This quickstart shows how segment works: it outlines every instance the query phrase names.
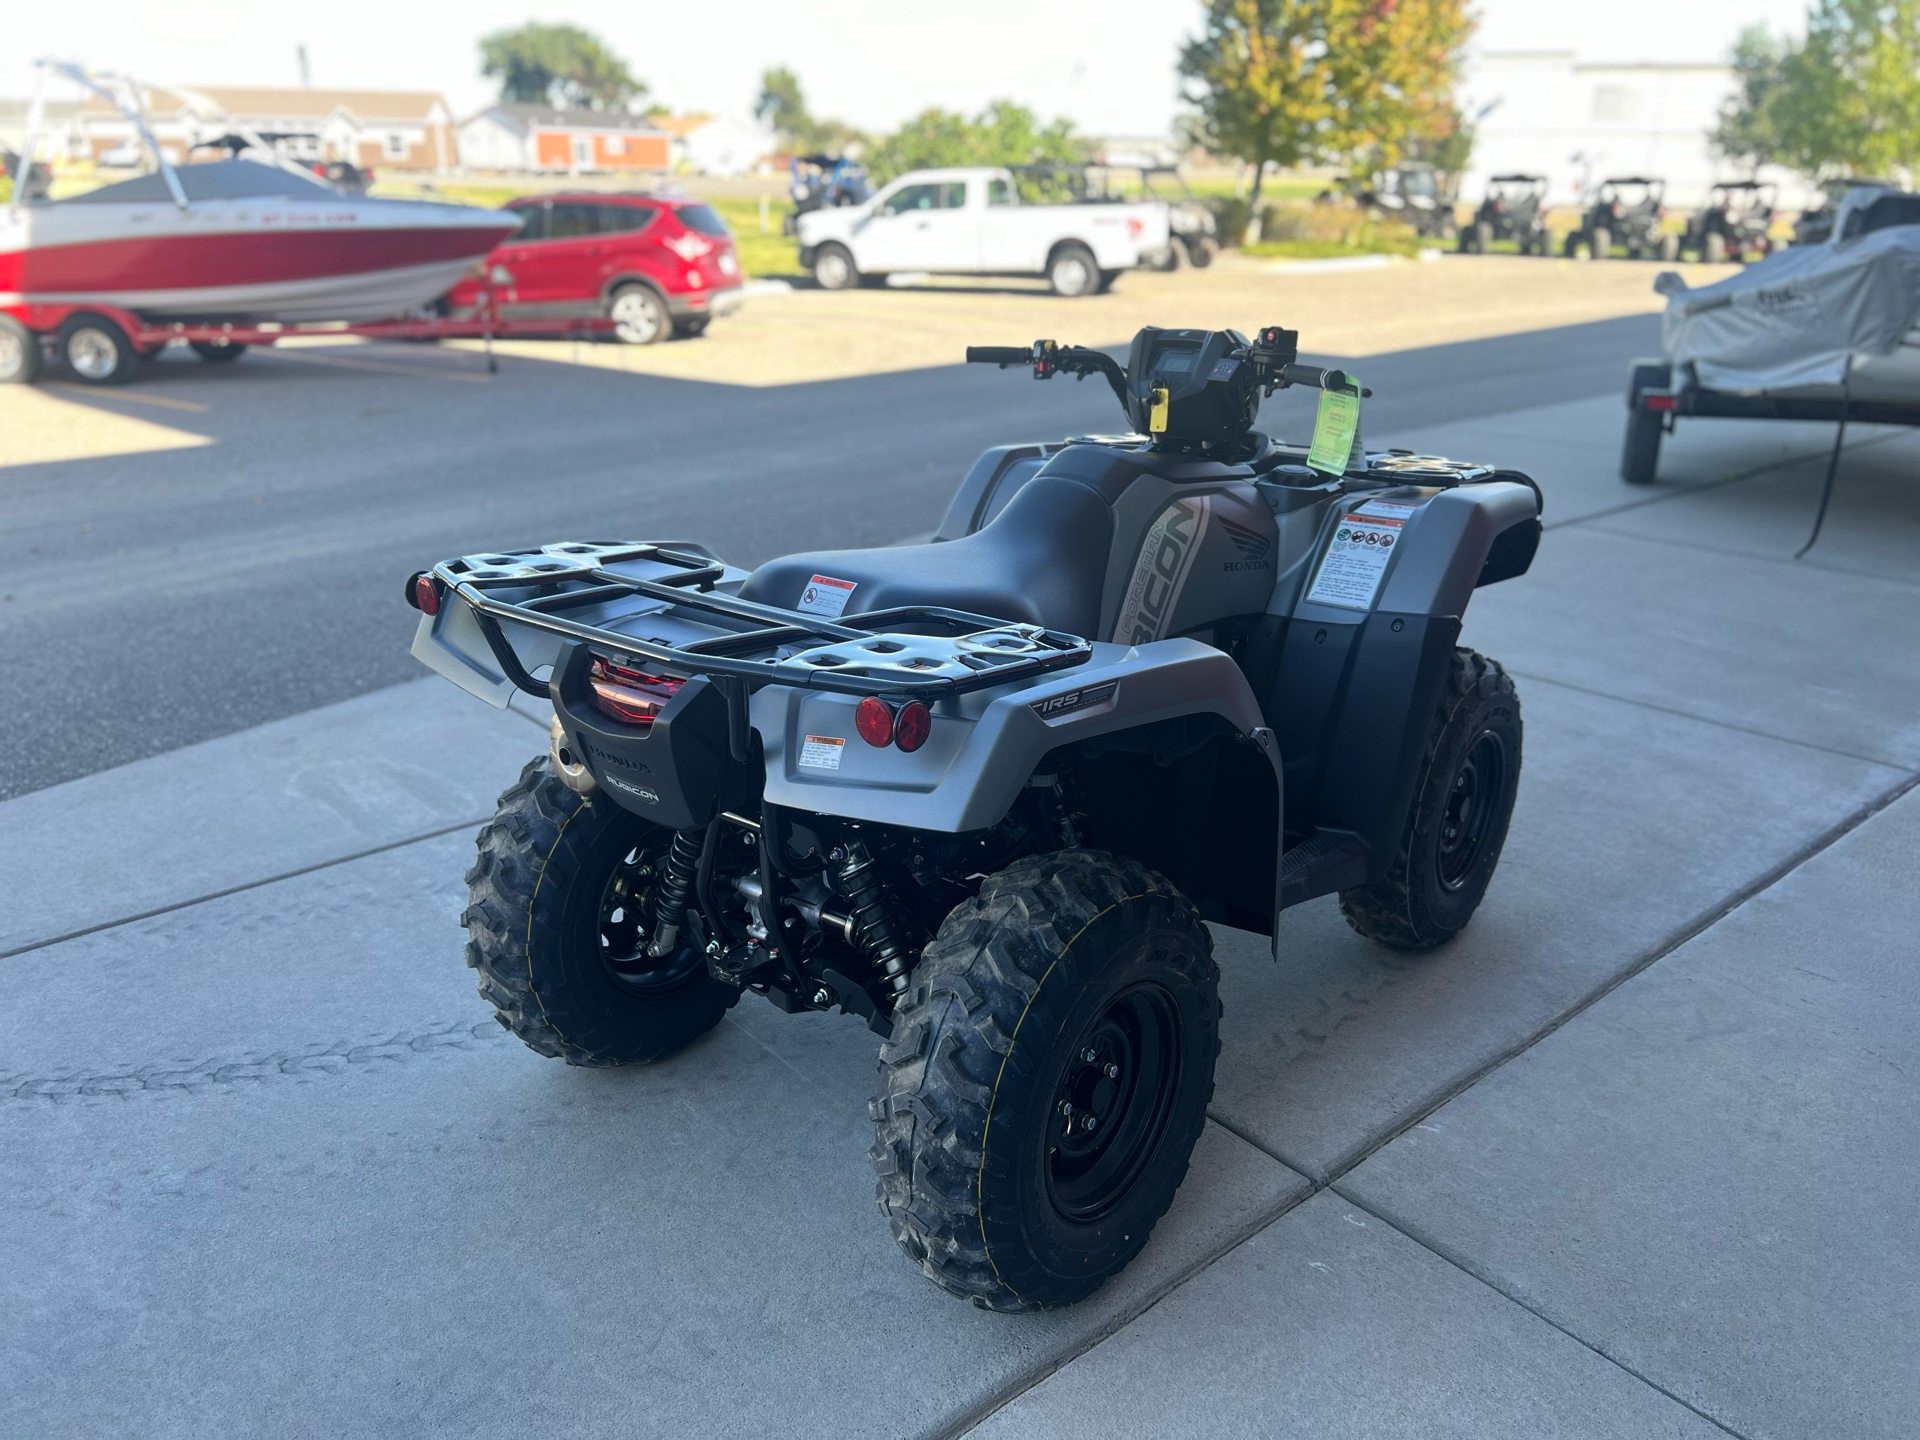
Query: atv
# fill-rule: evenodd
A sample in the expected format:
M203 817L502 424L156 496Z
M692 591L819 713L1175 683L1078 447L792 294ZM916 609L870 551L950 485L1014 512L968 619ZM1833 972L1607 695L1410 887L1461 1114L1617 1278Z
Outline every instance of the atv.
M1210 921L1275 937L1282 910L1331 893L1358 933L1402 952L1440 947L1468 925L1500 858L1521 770L1522 719L1513 683L1498 664L1456 644L1473 590L1526 572L1540 540L1540 490L1524 474L1361 445L1357 381L1298 361L1296 333L1272 326L1257 333L1145 328L1126 357L1055 343L968 349L968 361L1105 381L1134 433L998 446L974 463L930 544L793 554L745 573L688 540L568 542L453 558L408 578L418 659L496 707L521 690L553 706L549 748L503 794L468 873L467 959L500 1023L539 1053L589 1067L654 1063L690 1044L750 991L789 1013L841 1010L883 1036L872 1115L879 1206L899 1245L937 1286L997 1312L1041 1309L1080 1301L1138 1255L1183 1180L1212 1095L1221 1011ZM1262 398L1287 385L1321 389L1313 444L1281 444L1252 429Z
M1489 189L1471 224L1460 232L1460 253L1488 254L1495 240L1514 240L1520 254L1547 255L1549 246L1543 203L1548 185L1546 176L1513 174L1490 177Z
M1680 244L1680 254L1691 254L1704 263L1718 263L1730 259L1744 262L1750 253L1770 254L1773 244L1769 233L1774 218L1777 189L1773 185L1752 181L1717 183L1711 189L1707 205L1692 215Z
M1603 182L1577 230L1569 234L1564 241L1564 254L1573 259L1579 247L1585 246L1592 260L1609 259L1614 244L1624 245L1630 259L1655 258L1671 264L1679 256L1680 236L1662 231L1665 218L1664 180L1639 177L1614 177Z

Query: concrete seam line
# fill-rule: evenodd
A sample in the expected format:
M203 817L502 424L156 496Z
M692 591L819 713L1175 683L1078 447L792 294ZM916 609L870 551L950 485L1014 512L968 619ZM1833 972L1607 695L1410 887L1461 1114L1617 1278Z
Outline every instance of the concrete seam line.
M1919 773L1915 767L1877 757L1819 744L1649 701L1637 699L1527 671L1507 667L1508 673L1533 683L1540 683L1661 713L1841 758L1846 758L1907 774Z
M1351 1206L1424 1249L1471 1279L1575 1342L1637 1381L1669 1399L1723 1432L1740 1440L1750 1440L1745 1434L1715 1417L1619 1359L1502 1287L1416 1228L1393 1218L1359 1201L1335 1184L1328 1187L1329 1191Z
M1679 928L1670 936L1519 1041L1458 1080L1442 1088L1434 1098L1349 1157L1329 1167L1328 1186L1332 1186L1399 1137L1506 1064L1519 1057L1630 980L1665 958L1828 848L1920 785L1920 774L1909 774L1899 783L1860 806L1814 840Z
M1759 466L1752 470L1714 480L1699 482L1588 514L1543 524L1545 531L1583 524L1680 498L1732 485L1820 457L1825 451L1790 457ZM1893 434L1873 437L1846 448L1851 452L1890 442L1898 437L1901 432L1896 430Z
M1138 1303L1115 1314L1096 1331L1061 1354L1042 1362L969 1408L949 1424L930 1432L930 1440L951 1440L970 1431L1028 1391L1131 1325L1174 1291L1318 1193L1321 1187L1314 1186L1306 1193L1256 1215L1186 1267L1180 1269L1142 1297Z
M1704 544L1694 541L1685 541L1620 529L1604 524L1595 524L1592 532L1626 540L1697 551L1798 570L1809 568L1810 562L1787 555L1769 555L1730 547ZM1907 588L1920 588L1920 581L1815 562L1811 566L1827 573ZM1593 517L1602 520L1609 517Z
M483 823L483 818L463 821L359 851L192 897L145 911L97 923L0 952L1 961L72 940L270 885L454 833Z

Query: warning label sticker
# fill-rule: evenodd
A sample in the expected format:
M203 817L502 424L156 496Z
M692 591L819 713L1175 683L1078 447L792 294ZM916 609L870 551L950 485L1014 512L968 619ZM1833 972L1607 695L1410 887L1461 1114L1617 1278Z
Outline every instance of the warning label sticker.
M795 608L802 612L836 618L843 614L857 583L852 581L814 575L803 590L800 600Z
M803 738L798 762L800 766L830 770L839 770L845 743L844 738L808 735Z
M1400 539L1403 521L1386 517L1362 518L1356 513L1340 520L1306 598L1310 601L1365 610L1372 606L1393 549Z

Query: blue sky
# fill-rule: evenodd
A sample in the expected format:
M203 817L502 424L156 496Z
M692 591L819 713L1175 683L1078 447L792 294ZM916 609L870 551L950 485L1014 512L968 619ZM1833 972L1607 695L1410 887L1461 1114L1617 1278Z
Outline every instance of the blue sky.
M491 86L476 74L478 35L529 18L568 19L601 33L672 109L745 113L763 67L783 62L798 71L816 111L882 130L929 104L972 111L995 97L1011 97L1047 115L1065 115L1090 134L1164 134L1177 108L1173 65L1181 40L1196 24L1199 5L1147 0L973 0L962 6L882 0L573 0L561 7L497 0L404 4L335 0L321 6L92 0L86 5L11 6L0 51L0 95L28 94L31 57L50 53L159 82L268 85L297 83L295 45L307 43L317 86L439 89L462 115L491 98ZM1480 0L1480 44L1491 49L1573 49L1584 59L1690 61L1722 59L1742 25L1758 21L1798 30L1805 0L1614 0L1589 8L1552 0Z

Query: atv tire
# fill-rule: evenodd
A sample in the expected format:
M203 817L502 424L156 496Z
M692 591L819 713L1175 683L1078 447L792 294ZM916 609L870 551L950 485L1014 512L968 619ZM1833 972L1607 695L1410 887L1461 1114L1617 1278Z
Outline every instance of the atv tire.
M498 1022L537 1052L577 1066L651 1064L712 1028L739 997L740 991L710 977L700 953L689 943L662 962L645 956L645 908L673 832L641 820L602 797L583 796L564 786L544 756L526 765L518 781L500 796L495 817L477 834L478 858L466 876L471 898L461 918L469 933L466 962L479 972L479 994L494 1005Z
M1218 972L1208 931L1191 903L1163 878L1130 859L1093 851L1071 850L1025 859L986 880L978 894L952 910L916 967L881 1054L878 1093L871 1105L878 1203L898 1244L935 1285L986 1310L1017 1312L1070 1304L1083 1299L1137 1256L1180 1185L1205 1121L1219 1046Z
M1594 261L1603 261L1611 258L1612 244L1612 235L1609 229L1601 227L1593 230L1590 236L1590 259Z
M1710 232L1704 238L1701 249L1701 256L1703 263L1714 264L1724 263L1727 258L1727 247L1725 237L1718 232Z
M1384 880L1340 891L1340 908L1353 930L1374 941L1403 951L1427 951L1450 940L1467 924L1484 895L1503 848L1518 787L1522 740L1520 707L1514 685L1499 664L1467 648L1457 648L1435 715L1422 774L1401 844Z

